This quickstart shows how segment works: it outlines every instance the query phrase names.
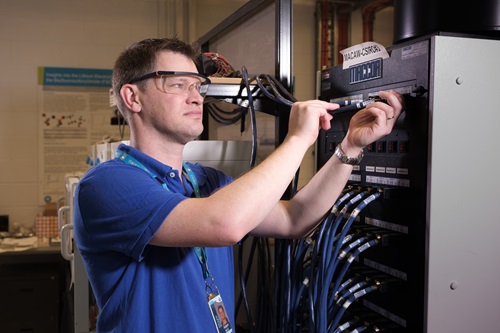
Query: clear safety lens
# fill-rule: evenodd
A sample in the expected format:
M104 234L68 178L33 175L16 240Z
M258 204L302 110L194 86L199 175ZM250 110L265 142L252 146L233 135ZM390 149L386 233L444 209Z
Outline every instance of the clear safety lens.
M203 98L206 94L208 89L208 84L204 84L197 78L195 78L196 82L193 82L193 77L182 76L162 75L160 79L162 90L167 93L182 95L190 95L195 89Z

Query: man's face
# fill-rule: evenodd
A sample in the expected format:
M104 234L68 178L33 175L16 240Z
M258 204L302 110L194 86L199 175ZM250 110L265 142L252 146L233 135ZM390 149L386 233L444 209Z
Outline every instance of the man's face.
M174 85L182 85L193 88L201 81L197 76L183 75L181 76L174 76L167 81L163 78L156 78L148 79L147 88L142 97L141 102L143 107L141 116L145 125L152 128L161 136L166 136L171 140L184 144L196 138L202 133L203 129L202 119L203 113L203 98L196 89L188 89L184 92L177 91L173 89L164 90L165 84ZM197 73L197 69L192 60L179 53L167 52L163 52L158 55L156 71L163 71L192 72Z
M224 309L221 307L218 308L219 316L221 319L225 317Z

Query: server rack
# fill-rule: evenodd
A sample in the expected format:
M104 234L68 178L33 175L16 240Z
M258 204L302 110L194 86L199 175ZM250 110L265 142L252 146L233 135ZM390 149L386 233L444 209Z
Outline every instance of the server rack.
M353 265L349 273L382 276L388 282L384 290L367 295L353 304L343 317L366 315L369 320L387 325L389 332L430 333L496 331L500 324L500 293L493 285L500 277L500 265L495 255L500 249L497 238L500 233L499 217L495 207L500 178L494 169L496 144L500 136L496 125L500 123L500 115L496 110L496 95L500 92L498 80L500 71L496 58L500 48L499 40L463 34L435 33L388 48L391 57L360 64L345 70L338 66L321 71L319 98L324 100L367 99L377 95L380 90L393 89L405 94L406 108L390 134L366 148L364 160L353 172L348 184L381 188L383 195L364 209L353 228L390 234L386 243L364 252ZM345 136L352 113L334 115L331 129L320 133L317 146L317 166L321 167L333 154L336 145Z

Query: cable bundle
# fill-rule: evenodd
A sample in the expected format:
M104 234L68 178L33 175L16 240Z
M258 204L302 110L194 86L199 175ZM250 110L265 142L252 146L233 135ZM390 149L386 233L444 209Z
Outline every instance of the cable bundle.
M221 100L216 98L206 97L204 104L205 108L209 116L219 124L224 125L232 125L241 120L240 132L245 131L245 120L248 112L250 117L252 132L252 153L250 165L252 167L255 165L257 152L257 132L254 99L263 95L273 102L290 107L296 100L294 96L275 78L268 74L260 74L254 77L250 77L244 65L239 73L242 79L242 89L246 90L246 96L248 103L235 104L227 101L231 99ZM220 66L226 69L222 70L218 69L215 73L219 73L215 76L227 76L220 73L227 70L228 63L221 55L217 55L221 62ZM252 83L256 84L254 89L251 87Z
M379 289L379 280L368 280L357 277L346 277L352 262L363 252L379 244L380 240L372 235L366 233L352 232L351 227L362 210L372 202L380 197L381 191L376 189L349 186L333 206L330 212L310 238L290 241L283 241L277 251L276 281L277 285L276 295L279 320L275 332L304 332L333 333L342 332L341 325L342 318L348 307L356 300ZM367 329L366 325L357 323L355 327L350 328L360 332Z
M270 75L266 74L261 74L256 76L256 82L259 87L261 92L267 97L273 101L277 103L285 105L290 106L297 100L276 78Z

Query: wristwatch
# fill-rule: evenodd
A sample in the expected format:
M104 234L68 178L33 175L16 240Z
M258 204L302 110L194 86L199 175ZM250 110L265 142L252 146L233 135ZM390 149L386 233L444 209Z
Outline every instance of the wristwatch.
M342 163L352 165L359 165L361 161L364 156L364 152L362 149L358 156L354 157L350 157L346 155L344 151L343 151L340 142L336 147L334 154Z

